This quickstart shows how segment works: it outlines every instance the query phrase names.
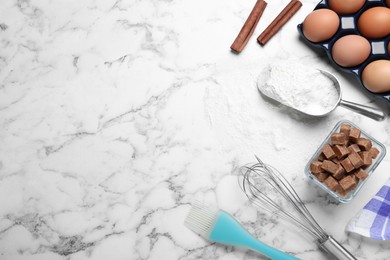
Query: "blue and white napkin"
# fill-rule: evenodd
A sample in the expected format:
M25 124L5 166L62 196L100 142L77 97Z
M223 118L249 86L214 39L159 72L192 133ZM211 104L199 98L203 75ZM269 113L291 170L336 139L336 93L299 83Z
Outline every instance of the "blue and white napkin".
M378 192L365 206L349 223L346 228L346 230L352 232L371 238L375 240L390 240L390 178L385 184Z

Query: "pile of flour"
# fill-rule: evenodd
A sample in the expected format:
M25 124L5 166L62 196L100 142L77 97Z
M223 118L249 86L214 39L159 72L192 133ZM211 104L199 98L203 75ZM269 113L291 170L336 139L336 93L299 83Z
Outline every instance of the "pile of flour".
M258 79L257 85L259 90L265 95L283 104L308 114L315 115L322 115L331 111L334 107L338 100L339 94L334 82L315 68L302 65L298 63L286 62L278 62L269 65L263 70Z

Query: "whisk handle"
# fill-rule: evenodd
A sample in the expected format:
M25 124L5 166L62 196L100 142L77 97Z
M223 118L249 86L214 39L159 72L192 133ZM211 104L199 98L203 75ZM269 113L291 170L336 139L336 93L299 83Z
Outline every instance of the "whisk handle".
M329 236L328 239L323 242L318 243L322 249L326 251L329 255L333 256L333 259L338 260L357 260L353 255L331 236Z

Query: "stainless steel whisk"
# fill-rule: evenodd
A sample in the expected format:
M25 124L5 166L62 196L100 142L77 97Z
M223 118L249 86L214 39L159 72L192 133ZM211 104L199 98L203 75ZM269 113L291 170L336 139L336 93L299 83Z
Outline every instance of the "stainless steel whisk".
M242 189L250 201L256 206L289 221L304 230L315 238L318 246L324 250L335 259L340 260L355 260L357 259L339 243L324 231L311 214L306 207L294 189L291 185L280 172L271 166L265 164L256 156L258 162L249 166L241 167L242 181L240 181Z

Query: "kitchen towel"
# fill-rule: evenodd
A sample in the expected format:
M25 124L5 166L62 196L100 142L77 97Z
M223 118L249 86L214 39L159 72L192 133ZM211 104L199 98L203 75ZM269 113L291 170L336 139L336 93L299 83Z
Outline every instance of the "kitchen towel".
M346 230L352 232L371 238L375 240L390 240L390 178L385 184L378 192L365 206L349 223L346 228Z

